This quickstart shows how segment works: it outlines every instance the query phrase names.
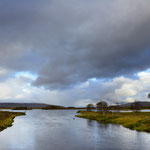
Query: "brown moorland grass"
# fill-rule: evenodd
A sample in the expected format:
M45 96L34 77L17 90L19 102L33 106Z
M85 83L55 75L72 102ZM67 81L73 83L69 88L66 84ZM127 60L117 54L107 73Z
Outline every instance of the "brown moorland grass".
M95 120L99 122L99 123L103 123L107 124L109 123L121 125L127 128L134 130L141 131L150 132L150 112L128 112L112 113L107 113L103 114L99 112L94 112L82 111L77 112L81 114L75 116L77 117L84 118L92 120Z
M0 131L1 131L7 128L8 127L12 126L12 124L14 120L14 119L16 116L25 115L25 113L23 112L14 112L0 111Z

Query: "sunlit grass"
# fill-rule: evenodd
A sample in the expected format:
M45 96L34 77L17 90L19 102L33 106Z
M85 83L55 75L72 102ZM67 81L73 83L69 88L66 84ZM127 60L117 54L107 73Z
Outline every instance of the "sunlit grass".
M95 120L101 123L109 123L123 125L123 126L133 130L142 131L150 132L150 112L128 112L112 113L107 113L103 114L98 112L79 111L80 114L75 116L77 117L84 118L88 119Z

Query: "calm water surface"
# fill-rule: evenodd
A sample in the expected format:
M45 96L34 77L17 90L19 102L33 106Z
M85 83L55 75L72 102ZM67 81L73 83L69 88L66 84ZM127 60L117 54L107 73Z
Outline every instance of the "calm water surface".
M0 133L0 150L150 150L150 134L148 133L132 131L121 126L100 124L95 121L86 120L86 119L77 118L73 119L73 118L77 111L71 110L30 110L32 111L27 111L27 115L25 116L16 117L15 121L13 126L1 132Z

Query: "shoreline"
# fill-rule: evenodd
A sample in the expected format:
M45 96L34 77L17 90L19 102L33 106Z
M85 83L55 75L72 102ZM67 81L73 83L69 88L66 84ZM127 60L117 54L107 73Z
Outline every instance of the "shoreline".
M14 118L18 116L25 115L25 113L23 112L12 112L4 111L0 111L0 131L2 131L7 128L12 126L14 121Z
M127 112L111 113L107 113L103 114L98 112L80 111L78 111L79 115L76 115L76 117L92 120L98 121L100 123L107 124L111 124L122 125L122 126L132 130L147 132L149 132L150 134L150 112Z

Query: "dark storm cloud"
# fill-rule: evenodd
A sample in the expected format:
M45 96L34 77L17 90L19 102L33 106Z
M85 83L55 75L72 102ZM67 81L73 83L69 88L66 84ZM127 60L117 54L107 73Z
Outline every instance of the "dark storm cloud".
M131 75L136 72L144 70L150 67L150 16L150 0L125 0L100 0L79 0L21 0L23 1L15 0L11 1L7 0L0 0L0 66L9 69L17 71L28 71L36 73L39 75L33 85L40 86L42 85L48 88L68 88L94 77L99 78L110 78L122 75Z

